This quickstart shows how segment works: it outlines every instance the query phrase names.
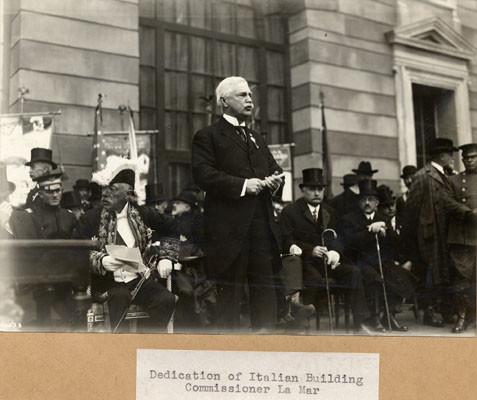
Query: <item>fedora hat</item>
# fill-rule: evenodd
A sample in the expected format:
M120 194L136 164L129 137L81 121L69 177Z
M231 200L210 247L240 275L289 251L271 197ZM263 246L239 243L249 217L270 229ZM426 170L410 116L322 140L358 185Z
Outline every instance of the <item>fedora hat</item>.
M343 176L343 182L340 184L346 188L347 187L353 186L357 184L358 184L358 176L355 174L347 174Z
M323 175L323 170L320 168L310 168L302 170L303 181L299 185L300 189L301 188L305 186L327 186L327 182L324 182Z
M174 199L174 200L178 200L188 204L192 206L193 207L198 207L198 201L197 196L193 191L189 190L184 190L178 194Z
M404 167L403 166L401 178L403 179L408 176L413 175L417 172L417 168L415 166L411 165L408 165Z
M459 149L462 150L462 155L464 156L469 153L476 153L477 151L477 143L470 143L468 144L467 144L459 146Z
M9 195L15 191L16 185L13 183L7 180L7 177L6 164L2 163L0 163L0 197L4 197Z
M365 179L363 180L362 180L358 183L359 187L359 195L362 196L374 196L378 197L377 185L377 181L373 179Z
M82 208L81 199L80 201L79 197L75 191L68 191L63 193L60 204L62 208L70 209L75 208Z
M164 193L163 189L163 185L160 183L155 183L153 184L147 184L145 188L146 194L146 204L165 201L167 199Z
M90 184L89 180L85 179L78 179L73 186L73 188L77 190L82 189L90 189Z
M52 167L54 169L58 168L56 163L52 161L52 150L43 148L34 148L32 149L31 150L31 154L30 161L24 164L27 166L31 166L33 162L44 162L49 163Z
M370 162L368 161L361 161L357 169L352 169L352 173L353 172L356 174L365 174L365 175L369 174L373 174L378 172L380 170L374 169L376 170L373 170Z
M429 154L435 154L447 152L454 152L459 150L455 147L452 140L447 138L435 138L430 142L429 149Z
M391 188L386 185L381 185L377 188L379 203L380 206L384 206L389 205L394 203L396 199Z

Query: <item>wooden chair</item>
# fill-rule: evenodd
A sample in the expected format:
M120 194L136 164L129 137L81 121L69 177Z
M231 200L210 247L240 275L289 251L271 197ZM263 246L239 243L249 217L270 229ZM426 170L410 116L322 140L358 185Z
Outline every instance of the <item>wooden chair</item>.
M88 311L87 316L87 332L106 332L110 333L112 330L110 322L109 313L107 302L100 303L94 302ZM129 308L125 318L125 320L129 322L129 327L130 333L137 333L137 323L139 319L145 319L149 318L149 314L138 305L132 304Z

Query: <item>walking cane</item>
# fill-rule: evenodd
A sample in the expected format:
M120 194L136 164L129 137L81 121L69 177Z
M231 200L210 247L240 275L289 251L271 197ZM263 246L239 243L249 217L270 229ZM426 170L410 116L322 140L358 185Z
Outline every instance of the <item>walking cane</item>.
M167 325L167 333L173 333L174 319L174 312L176 311L173 311ZM167 278L167 282L166 283L168 292L172 292L172 275L170 274Z
M330 329L331 335L333 335L333 322L331 306L331 300L329 282L328 274L327 269L327 256L325 256L324 259L325 281L327 294L328 310ZM336 232L332 229L325 229L322 233L321 237L322 241L322 245L325 246L324 238L325 234L325 233L330 232L333 234L333 239L334 241L337 237L337 236Z
M383 270L381 256L380 251L380 247L379 240L377 232L375 235L377 251L378 259L379 266L382 283L384 298L385 305L385 309L387 317L389 331L392 331L391 322L388 303L386 290L385 285Z
M112 333L116 333L117 330L122 322L125 318L129 309L130 304L131 305L142 286L146 280L147 278L147 274L143 273L141 278L140 280L134 289L131 294L131 300L127 307L125 309L120 319L112 332ZM150 269L151 273L155 267Z

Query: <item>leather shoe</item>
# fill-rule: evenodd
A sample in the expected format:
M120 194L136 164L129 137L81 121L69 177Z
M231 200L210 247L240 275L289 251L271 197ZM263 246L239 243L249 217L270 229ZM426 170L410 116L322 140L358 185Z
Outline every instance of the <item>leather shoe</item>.
M314 305L310 304L306 305L302 303L299 292L298 292L290 298L291 313L294 318L309 318L315 314L316 310Z
M374 328L364 323L361 323L357 325L354 330L354 333L358 334L369 335L373 335L374 331Z
M404 332L408 331L408 327L405 325L401 325L396 319L394 315L390 315L390 317L391 327L393 331ZM383 326L388 327L388 322L385 314L381 319L381 322Z
M434 312L432 308L428 308L424 313L423 320L423 324L435 327L443 327L444 325L444 321L435 316Z
M467 329L467 326L468 324L465 318L465 316L459 315L458 319L455 325L452 330L452 333L461 333Z

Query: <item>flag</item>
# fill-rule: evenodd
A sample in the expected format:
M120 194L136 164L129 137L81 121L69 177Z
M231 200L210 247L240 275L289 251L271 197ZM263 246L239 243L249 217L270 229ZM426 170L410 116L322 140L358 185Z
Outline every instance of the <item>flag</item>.
M104 136L102 132L102 107L103 95L99 93L98 102L95 111L94 127L93 148L93 154L92 169L94 173L101 170L105 168L106 162L106 150L105 145Z
M322 143L322 163L323 173L325 180L328 184L326 192L326 197L331 199L332 195L332 172L331 157L329 151L327 134L328 135L325 116L324 94L320 91L320 101L322 121L321 125Z
M133 112L129 106L129 125L128 130L129 152L129 156L131 160L137 160L138 156L137 145L137 141L135 129L134 127Z

